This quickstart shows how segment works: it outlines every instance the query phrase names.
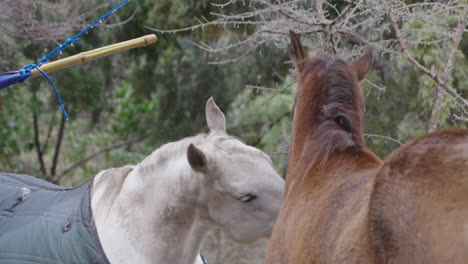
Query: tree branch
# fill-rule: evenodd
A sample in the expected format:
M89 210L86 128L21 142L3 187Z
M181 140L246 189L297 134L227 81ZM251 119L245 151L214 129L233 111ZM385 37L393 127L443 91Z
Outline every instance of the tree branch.
M351 9L355 4L355 0L351 1L350 2L345 8L331 23L332 26L336 24L338 22L343 18L345 17L345 16Z
M268 126L267 130L264 131L252 144L252 146L257 146L266 135L272 128L274 126L279 123L282 119L291 115L291 112L289 111L286 112L281 115L281 116L274 120L269 123Z
M463 14L460 16L456 30L453 39L452 47L450 51L444 71L444 76L445 82L449 82L450 77L453 67L456 53L459 51L459 47L465 27L467 22L468 6L465 5ZM440 85L436 85L435 89L436 97L436 101L432 110L429 126L428 132L432 132L436 130L439 116L442 108L442 104L444 101L446 92Z
M311 23L304 21L302 21L294 17L289 15L283 11L279 11L280 13L290 19L299 23L311 26L318 26L325 27L329 25L330 24L324 23Z
M323 6L323 0L316 0L315 3L315 7L318 14L319 18L321 21L321 22L325 22L326 20L324 13Z
M34 136L36 151L40 165L40 167L41 171L45 178L46 176L47 178L47 172L43 158L43 152L41 151L39 133L38 122L38 118L36 113L33 109L33 120Z
M57 139L54 153L50 176L49 176L45 179L53 183L57 183L58 181L57 177L55 177L57 164L58 164L58 159L60 151L61 144L62 142L65 125L66 120L64 116L62 115L61 121L57 137Z
M56 110L53 114L51 119L49 123L48 129L47 136L41 151L43 154L46 151L48 144L50 138L52 133L53 127L53 126L55 119L57 111Z
M464 117L461 117L455 114L454 113L454 117L457 121L458 120L465 122L468 122L468 118Z
M250 108L245 109L244 111L249 112L257 109L261 107L269 102L275 97L283 91L289 88L295 84L297 83L295 82L293 82L280 89L277 89L274 94L267 98L262 102L258 105L254 106Z
M417 61L413 58L409 51L406 41L402 36L401 32L397 24L397 22L392 11L392 8L386 5L388 15L392 26L395 31L396 36L404 55L411 64L416 67L417 70L427 75L428 76L449 94L452 96L455 101L461 108L468 116L468 101L462 97L453 89L447 86L446 81L441 78L436 73L431 71L422 65Z
M139 7L137 7L134 11L131 16L124 20L116 23L110 24L98 24L97 27L108 28L112 28L120 26L126 24L132 20L138 12L139 11Z
M76 168L82 165L88 161L106 152L125 146L131 143L137 142L137 141L142 139L147 136L146 135L142 135L144 136L133 137L129 139L116 143L101 149L94 153L89 155L83 159L77 162L66 169L58 176L57 177L57 181L59 181L67 174Z
M376 134L366 133L363 135L366 137L372 137L384 139L389 140L396 143L400 145L404 144L396 139L386 136Z

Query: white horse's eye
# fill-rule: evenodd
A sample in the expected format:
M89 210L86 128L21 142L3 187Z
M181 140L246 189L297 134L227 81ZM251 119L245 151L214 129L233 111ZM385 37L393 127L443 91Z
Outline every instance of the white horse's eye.
M252 194L247 194L242 196L238 199L241 201L245 203L249 202L255 199L256 197L257 199L257 196Z

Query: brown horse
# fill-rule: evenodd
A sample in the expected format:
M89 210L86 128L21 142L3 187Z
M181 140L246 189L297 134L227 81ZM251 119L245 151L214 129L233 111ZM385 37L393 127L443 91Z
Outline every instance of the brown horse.
M468 130L449 130L433 133L418 139L396 150L384 163L368 149L363 140L362 118L363 94L358 83L366 76L372 61L372 53L369 49L363 56L348 64L339 58L325 54L309 58L295 33L291 32L290 55L298 74L299 85L295 101L292 137L286 183L285 199L270 242L266 263L421 263L468 263Z

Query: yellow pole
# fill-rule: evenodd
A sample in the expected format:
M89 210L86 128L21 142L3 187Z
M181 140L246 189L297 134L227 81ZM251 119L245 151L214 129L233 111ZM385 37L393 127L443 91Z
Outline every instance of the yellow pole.
M134 48L148 45L153 43L157 41L157 38L155 34L151 34L142 37L126 41L103 47L93 50L84 52L62 59L52 62L44 64L39 68L47 73L51 72L80 63L89 61L123 51ZM33 77L40 76L41 74L36 68L31 71Z

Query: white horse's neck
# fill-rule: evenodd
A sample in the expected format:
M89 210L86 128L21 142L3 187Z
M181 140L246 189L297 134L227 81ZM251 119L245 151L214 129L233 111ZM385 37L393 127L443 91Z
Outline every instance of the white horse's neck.
M107 194L105 186L101 186L95 189L92 200L92 204L97 230L105 252L111 263L168 263L181 264L194 263L199 251L203 239L212 224L205 216L204 210L198 202L200 186L198 175L191 170L185 156L181 153L161 162L156 171L154 167L150 168L152 172L145 171L145 161L133 169L124 180L120 192L112 202L112 205L108 211L104 209L100 202ZM101 173L96 176L95 185L100 183L101 177L112 176Z

